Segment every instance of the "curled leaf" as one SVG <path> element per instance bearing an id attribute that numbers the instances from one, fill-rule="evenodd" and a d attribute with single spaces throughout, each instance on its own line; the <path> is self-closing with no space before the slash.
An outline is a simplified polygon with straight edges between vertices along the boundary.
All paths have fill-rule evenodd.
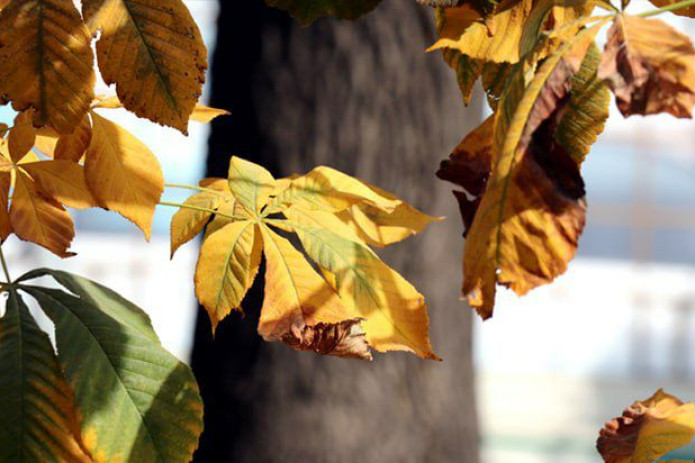
<path id="1" fill-rule="evenodd" d="M 596 448 L 606 463 L 652 463 L 670 451 L 686 445 L 695 437 L 695 404 L 683 402 L 660 389 L 649 399 L 635 402 L 623 412 L 622 416 L 613 419 L 605 424 L 604 428 L 600 430 Z"/>
<path id="2" fill-rule="evenodd" d="M 666 112 L 680 118 L 690 118 L 695 100 L 695 50 L 689 38 L 660 20 L 620 14 L 616 19 L 608 34 L 608 39 L 598 72 L 600 78 L 606 80 L 616 97 L 618 108 L 625 117 L 636 114 L 645 115 Z"/>

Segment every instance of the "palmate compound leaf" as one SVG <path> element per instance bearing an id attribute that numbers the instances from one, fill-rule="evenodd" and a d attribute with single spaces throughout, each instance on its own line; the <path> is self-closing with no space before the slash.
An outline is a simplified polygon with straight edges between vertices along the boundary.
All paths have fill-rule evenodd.
<path id="1" fill-rule="evenodd" d="M 82 444 L 77 417 L 74 408 L 73 394 L 64 377 L 47 334 L 40 330 L 18 293 L 13 288 L 9 293 L 5 313 L 0 320 L 0 414 L 0 460 L 4 462 L 45 461 L 92 462 L 89 454 Z"/>
<path id="2" fill-rule="evenodd" d="M 74 395 L 75 407 L 81 419 L 81 434 L 84 445 L 96 462 L 134 461 L 153 462 L 189 462 L 203 427 L 202 416 L 203 408 L 195 379 L 190 369 L 161 346 L 148 317 L 143 311 L 111 290 L 89 280 L 64 272 L 41 269 L 20 277 L 21 288 L 37 300 L 41 308 L 55 324 L 58 359 Z M 27 285 L 25 281 L 48 275 L 70 292 Z M 54 461 L 50 458 L 41 461 Z"/>
<path id="3" fill-rule="evenodd" d="M 651 397 L 645 400 L 635 402 L 623 412 L 622 416 L 613 419 L 605 424 L 604 428 L 600 430 L 596 448 L 606 463 L 652 463 L 667 453 L 690 443 L 695 435 L 695 404 L 683 402 L 660 389 Z"/>
<path id="4" fill-rule="evenodd" d="M 106 84 L 116 84 L 118 96 L 127 109 L 140 116 L 187 133 L 189 118 L 200 96 L 207 66 L 207 51 L 195 22 L 182 0 L 82 0 L 83 15 L 93 34 L 101 33 L 96 46 L 99 68 Z"/>
<path id="5" fill-rule="evenodd" d="M 437 358 L 429 345 L 427 315 L 423 296 L 397 273 L 384 264 L 368 247 L 362 239 L 377 245 L 391 244 L 418 232 L 434 220 L 382 190 L 329 168 L 319 167 L 305 175 L 276 180 L 260 166 L 233 156 L 230 162 L 229 180 L 209 179 L 201 183 L 202 193 L 195 195 L 191 201 L 210 201 L 203 214 L 186 214 L 172 222 L 172 236 L 190 238 L 193 230 L 200 230 L 208 222 L 196 272 L 196 295 L 209 314 L 214 328 L 231 310 L 241 310 L 241 303 L 257 273 L 262 253 L 266 259 L 265 300 L 261 311 L 260 334 L 267 340 L 284 342 L 297 349 L 347 357 L 370 358 L 369 347 L 378 351 L 405 350 L 426 358 Z M 286 233 L 296 235 L 302 247 L 288 240 Z M 220 194 L 222 201 L 201 194 Z"/>
<path id="6" fill-rule="evenodd" d="M 269 6 L 286 10 L 295 18 L 305 25 L 307 25 L 324 16 L 334 16 L 339 19 L 354 20 L 370 12 L 380 4 L 382 0 L 265 0 Z"/>
<path id="7" fill-rule="evenodd" d="M 0 93 L 12 102 L 15 109 L 23 111 L 31 107 L 36 109 L 34 123 L 38 126 L 49 125 L 60 133 L 71 133 L 86 113 L 92 100 L 95 80 L 90 34 L 72 0 L 12 0 L 0 13 Z"/>
<path id="8" fill-rule="evenodd" d="M 645 115 L 666 112 L 680 118 L 690 118 L 695 100 L 695 49 L 690 39 L 686 36 L 660 20 L 627 15 L 618 15 L 608 33 L 608 39 L 599 69 L 599 77 L 606 80 L 616 97 L 618 107 L 623 115 L 627 117 L 634 114 Z"/>
<path id="9" fill-rule="evenodd" d="M 569 40 L 542 63 L 529 84 L 525 84 L 529 63 L 524 62 L 517 64 L 497 113 L 466 138 L 449 161 L 444 162 L 438 176 L 462 186 L 466 191 L 457 194 L 466 228 L 463 294 L 483 318 L 492 316 L 497 283 L 509 287 L 521 295 L 538 286 L 549 282 L 566 269 L 567 263 L 573 256 L 585 221 L 584 189 L 578 166 L 601 131 L 608 114 L 606 89 L 595 77 L 599 54 L 592 41 L 601 23 Z"/>

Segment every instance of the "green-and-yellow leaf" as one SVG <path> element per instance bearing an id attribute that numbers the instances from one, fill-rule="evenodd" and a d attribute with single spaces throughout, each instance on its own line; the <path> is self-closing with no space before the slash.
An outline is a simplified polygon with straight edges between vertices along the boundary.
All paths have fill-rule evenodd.
<path id="1" fill-rule="evenodd" d="M 328 230 L 311 227 L 297 221 L 268 220 L 271 224 L 294 231 L 299 238 L 305 251 L 319 266 L 334 275 L 336 288 L 344 304 L 353 309 L 365 320 L 362 324 L 369 346 L 381 352 L 397 350 L 412 352 L 424 358 L 434 359 L 438 358 L 431 348 L 428 332 L 429 323 L 424 298 L 415 288 L 396 272 L 385 264 L 370 250 L 362 244 L 347 239 Z"/>
<path id="2" fill-rule="evenodd" d="M 85 166 L 86 181 L 95 197 L 101 206 L 119 213 L 137 225 L 144 233 L 147 239 L 150 237 L 154 212 L 164 190 L 164 180 L 160 164 L 152 152 L 140 141 L 120 126 L 92 112 L 93 128 L 91 142 L 87 151 Z"/>
<path id="3" fill-rule="evenodd" d="M 392 211 L 399 205 L 399 201 L 393 196 L 386 196 L 382 194 L 383 190 L 379 190 L 365 182 L 331 168 L 323 166 L 319 166 L 303 176 L 299 176 L 291 181 L 288 188 L 278 194 L 268 206 L 265 215 L 279 211 L 289 205 L 330 211 L 335 212 L 347 209 L 355 204 L 367 204 L 388 211 Z"/>
<path id="4" fill-rule="evenodd" d="M 37 110 L 34 122 L 37 126 L 49 125 L 61 133 L 71 133 L 85 115 L 93 98 L 93 88 L 95 81 L 90 34 L 72 0 L 12 0 L 0 13 L 0 93 L 12 101 L 14 109 L 22 111 L 32 107 Z"/>
<path id="5" fill-rule="evenodd" d="M 187 462 L 191 459 L 201 433 L 203 409 L 196 382 L 190 369 L 161 346 L 146 315 L 139 309 L 113 292 L 85 279 L 62 272 L 41 270 L 23 279 L 49 274 L 76 291 L 75 295 L 58 290 L 27 286 L 27 291 L 32 295 L 55 324 L 59 360 L 70 385 L 75 392 L 75 403 L 82 420 L 81 431 L 84 443 L 96 462 L 135 461 Z"/>
<path id="6" fill-rule="evenodd" d="M 173 216 L 170 229 L 171 239 L 171 256 L 173 256 L 178 248 L 192 239 L 200 233 L 213 215 L 213 212 L 203 210 L 203 209 L 216 210 L 225 199 L 222 195 L 212 192 L 202 192 L 189 198 L 183 203 L 187 206 L 191 206 L 197 209 L 182 207 Z"/>
<path id="7" fill-rule="evenodd" d="M 90 456 L 84 449 L 79 436 L 79 425 L 74 408 L 73 392 L 66 382 L 47 334 L 41 331 L 16 291 L 10 291 L 5 315 L 0 319 L 0 413 L 0 462 L 44 462 L 53 461 L 76 462 L 92 462 Z"/>
<path id="8" fill-rule="evenodd" d="M 253 216 L 258 214 L 263 206 L 267 203 L 270 196 L 274 189 L 275 178 L 263 167 L 235 156 L 231 158 L 228 177 L 229 188 L 238 202 Z"/>
<path id="9" fill-rule="evenodd" d="M 187 133 L 189 118 L 200 96 L 207 66 L 207 51 L 196 24 L 182 0 L 83 0 L 83 15 L 94 35 L 101 30 L 101 35 L 96 48 L 100 71 L 107 84 L 115 84 L 119 98 L 127 109 L 140 116 Z"/>
<path id="10" fill-rule="evenodd" d="M 262 243 L 261 235 L 253 221 L 245 220 L 228 224 L 206 237 L 202 245 L 195 275 L 195 282 L 196 294 L 199 301 L 206 309 L 210 317 L 214 331 L 218 324 L 222 320 L 234 310 L 241 310 L 241 303 L 246 293 L 253 283 L 261 261 Z"/>

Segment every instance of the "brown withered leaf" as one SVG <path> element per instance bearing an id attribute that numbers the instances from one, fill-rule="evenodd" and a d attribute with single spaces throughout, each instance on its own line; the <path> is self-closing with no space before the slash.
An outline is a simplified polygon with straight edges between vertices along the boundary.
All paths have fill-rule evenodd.
<path id="1" fill-rule="evenodd" d="M 599 77 L 605 80 L 615 94 L 619 110 L 626 117 L 636 114 L 645 115 L 667 112 L 679 118 L 692 118 L 692 108 L 695 103 L 695 50 L 689 38 L 660 20 L 626 15 L 619 15 L 608 33 L 608 40 L 598 71 Z"/>
<path id="2" fill-rule="evenodd" d="M 469 229 L 465 248 L 463 294 L 483 318 L 492 317 L 497 283 L 507 287 L 521 295 L 538 286 L 549 282 L 563 272 L 576 250 L 578 238 L 583 229 L 585 218 L 584 187 L 577 164 L 565 148 L 556 141 L 555 133 L 570 100 L 571 77 L 579 70 L 600 26 L 582 32 L 567 42 L 541 65 L 528 86 L 525 80 L 532 63 L 522 62 L 517 65 L 510 79 L 510 84 L 498 110 L 494 129 L 495 141 L 492 147 L 492 169 L 476 211 L 475 204 L 466 207 L 475 210 L 475 215 Z M 468 187 L 470 182 L 458 181 Z M 480 185 L 473 185 L 474 192 Z"/>
<path id="3" fill-rule="evenodd" d="M 649 463 L 657 460 L 666 453 L 688 444 L 695 435 L 695 404 L 683 402 L 660 389 L 651 398 L 641 401 L 637 401 L 623 411 L 622 416 L 612 419 L 600 431 L 596 446 L 605 463 Z"/>
<path id="4" fill-rule="evenodd" d="M 290 330 L 283 338 L 283 342 L 300 351 L 307 351 L 323 355 L 332 355 L 347 358 L 352 358 L 372 361 L 372 356 L 367 342 L 365 333 L 361 325 L 361 319 L 353 319 L 334 324 L 320 323 L 314 326 L 300 325 L 293 325 Z"/>
<path id="5" fill-rule="evenodd" d="M 439 169 L 436 174 L 440 179 L 448 181 L 463 187 L 466 192 L 454 191 L 455 196 L 459 203 L 461 213 L 464 224 L 464 237 L 466 236 L 472 223 L 490 174 L 493 150 L 495 115 L 491 115 L 481 125 L 466 136 L 447 160 L 442 161 Z"/>

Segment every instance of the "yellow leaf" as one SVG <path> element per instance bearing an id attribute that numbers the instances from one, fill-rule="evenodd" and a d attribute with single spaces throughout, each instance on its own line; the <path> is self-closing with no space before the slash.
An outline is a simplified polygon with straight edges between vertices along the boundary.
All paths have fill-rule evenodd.
<path id="1" fill-rule="evenodd" d="M 164 180 L 160 165 L 156 158 L 146 146 L 122 127 L 92 112 L 93 128 L 92 139 L 86 154 L 85 169 L 87 183 L 101 206 L 119 213 L 137 225 L 144 233 L 147 239 L 150 239 L 153 215 L 164 189 Z"/>
<path id="2" fill-rule="evenodd" d="M 35 121 L 36 126 L 49 125 L 61 133 L 71 133 L 85 115 L 93 98 L 93 88 L 95 81 L 90 34 L 72 0 L 13 0 L 0 13 L 0 92 L 12 100 L 14 109 L 22 111 L 32 107 L 37 111 Z"/>
<path id="3" fill-rule="evenodd" d="M 78 209 L 85 209 L 99 206 L 86 183 L 84 170 L 82 166 L 70 161 L 56 160 L 49 160 L 22 164 L 21 169 L 27 172 L 36 183 L 41 191 L 66 206 Z"/>
<path id="4" fill-rule="evenodd" d="M 36 132 L 33 123 L 34 114 L 33 110 L 29 110 L 20 113 L 16 116 L 13 127 L 9 130 L 8 142 L 10 157 L 14 162 L 18 162 L 31 150 L 34 145 L 36 137 Z"/>
<path id="5" fill-rule="evenodd" d="M 438 10 L 440 38 L 430 49 L 451 48 L 473 59 L 498 63 L 506 62 L 515 63 L 534 48 L 544 32 L 559 29 L 583 15 L 589 14 L 593 7 L 593 2 L 574 0 L 559 6 L 554 0 L 502 0 L 497 8 L 489 15 L 482 15 L 470 3 L 454 8 L 443 8 Z M 553 50 L 559 39 L 547 42 L 539 56 L 543 57 Z M 578 28 L 568 28 L 564 36 L 566 38 L 575 34 Z"/>
<path id="6" fill-rule="evenodd" d="M 343 210 L 359 203 L 369 204 L 387 211 L 393 211 L 400 203 L 393 197 L 386 197 L 378 192 L 372 185 L 345 174 L 329 167 L 319 166 L 304 176 L 300 176 L 290 182 L 290 186 L 277 195 L 266 210 L 265 215 L 282 210 L 283 206 L 288 204 L 310 208 L 327 210 L 334 212 Z"/>
<path id="7" fill-rule="evenodd" d="M 548 283 L 565 270 L 568 262 L 574 255 L 585 220 L 584 186 L 577 163 L 562 145 L 555 143 L 553 128 L 559 123 L 570 100 L 571 77 L 579 70 L 601 24 L 579 33 L 545 61 L 527 87 L 525 83 L 528 65 L 525 61 L 518 64 L 499 108 L 495 123 L 491 173 L 478 204 L 462 206 L 462 213 L 470 212 L 468 208 L 474 208 L 474 217 L 468 232 L 464 255 L 464 277 L 463 294 L 484 319 L 492 316 L 497 283 L 513 289 L 520 296 L 537 286 Z M 466 182 L 460 182 L 467 189 Z"/>
<path id="8" fill-rule="evenodd" d="M 11 182 L 11 176 L 9 172 L 0 170 L 0 243 L 5 241 L 12 232 L 8 208 L 9 206 L 9 193 Z"/>
<path id="9" fill-rule="evenodd" d="M 356 205 L 349 209 L 338 213 L 339 218 L 349 225 L 362 240 L 371 246 L 384 247 L 404 240 L 423 231 L 428 225 L 441 219 L 428 216 L 405 202 L 401 202 L 391 213 L 368 205 L 362 206 Z"/>
<path id="10" fill-rule="evenodd" d="M 660 20 L 640 18 L 636 16 L 620 15 L 616 19 L 608 34 L 608 39 L 599 69 L 599 77 L 606 80 L 616 96 L 618 107 L 623 115 L 627 117 L 634 114 L 644 115 L 666 112 L 680 118 L 690 118 L 695 100 L 695 50 L 689 38 Z"/>
<path id="11" fill-rule="evenodd" d="M 362 343 L 355 342 L 355 336 L 344 336 L 338 339 L 329 335 L 332 327 L 337 327 L 347 319 L 357 319 L 359 315 L 347 309 L 333 289 L 311 266 L 300 252 L 295 249 L 289 241 L 270 230 L 266 225 L 261 226 L 266 261 L 265 294 L 258 331 L 267 341 L 281 341 L 301 350 L 313 350 L 320 354 L 371 359 L 368 346 L 362 335 Z M 315 327 L 323 323 L 321 330 L 322 336 L 309 328 Z"/>
<path id="12" fill-rule="evenodd" d="M 65 134 L 59 137 L 54 148 L 53 155 L 54 159 L 70 161 L 77 163 L 82 159 L 90 144 L 92 135 L 92 128 L 89 116 L 85 116 L 72 134 Z"/>
<path id="13" fill-rule="evenodd" d="M 191 119 L 197 122 L 204 123 L 209 123 L 213 120 L 221 116 L 225 116 L 230 114 L 228 111 L 209 107 L 202 105 L 196 105 L 195 109 L 191 115 Z"/>
<path id="14" fill-rule="evenodd" d="M 209 123 L 213 120 L 219 117 L 229 115 L 229 111 L 214 108 L 199 104 L 196 104 L 194 109 L 190 117 L 191 120 L 201 123 Z M 122 102 L 116 97 L 109 97 L 107 98 L 98 98 L 92 106 L 93 108 L 112 109 L 124 108 Z"/>
<path id="15" fill-rule="evenodd" d="M 248 219 L 248 214 L 244 214 L 244 210 L 233 197 L 230 192 L 227 196 L 226 194 L 223 201 L 219 206 L 214 217 L 207 227 L 205 237 L 206 238 L 213 233 L 223 227 L 233 222 L 235 217 L 245 220 Z"/>
<path id="16" fill-rule="evenodd" d="M 69 257 L 75 254 L 67 251 L 74 236 L 74 229 L 72 220 L 69 215 L 60 204 L 40 193 L 31 179 L 21 172 L 16 175 L 15 186 L 10 211 L 10 218 L 12 229 L 19 238 L 40 245 L 61 257 Z"/>
<path id="17" fill-rule="evenodd" d="M 178 248 L 192 239 L 200 233 L 213 215 L 211 212 L 198 209 L 184 208 L 180 208 L 172 218 L 170 230 L 171 238 L 171 256 L 173 257 Z M 204 209 L 216 210 L 224 199 L 220 194 L 208 192 L 202 192 L 189 198 L 183 203 L 187 206 Z"/>
<path id="18" fill-rule="evenodd" d="M 260 265 L 262 246 L 261 235 L 253 221 L 238 221 L 227 225 L 216 231 L 206 238 L 202 245 L 195 275 L 195 283 L 196 295 L 201 304 L 205 307 L 209 314 L 214 332 L 219 322 L 227 316 L 233 310 L 241 310 L 241 303 L 246 293 L 251 286 Z"/>
<path id="19" fill-rule="evenodd" d="M 684 446 L 691 442 L 695 433 L 695 404 L 683 402 L 660 389 L 649 399 L 635 402 L 623 412 L 622 416 L 607 422 L 599 434 L 596 447 L 606 463 L 652 463 L 670 451 Z"/>
<path id="20" fill-rule="evenodd" d="M 274 189 L 274 178 L 267 170 L 258 165 L 234 156 L 230 162 L 228 181 L 230 189 L 237 200 L 251 215 L 257 215 L 261 209 L 267 202 Z"/>
<path id="21" fill-rule="evenodd" d="M 189 118 L 200 96 L 207 66 L 207 52 L 198 28 L 182 0 L 137 1 L 133 0 L 83 0 L 83 14 L 92 32 L 102 31 L 96 47 L 99 67 L 106 84 L 116 84 L 117 95 L 126 108 L 141 117 L 145 117 L 155 122 L 175 128 L 186 134 Z"/>

